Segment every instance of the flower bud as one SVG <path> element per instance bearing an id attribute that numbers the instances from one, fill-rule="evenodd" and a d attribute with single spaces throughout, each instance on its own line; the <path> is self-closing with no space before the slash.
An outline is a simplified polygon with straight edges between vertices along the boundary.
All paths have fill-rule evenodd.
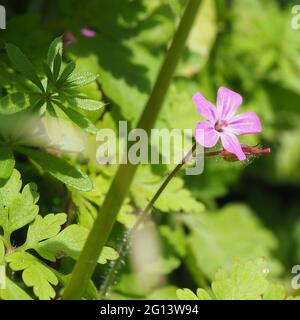
<path id="1" fill-rule="evenodd" d="M 272 149 L 268 148 L 264 149 L 256 147 L 256 146 L 241 145 L 243 151 L 247 158 L 251 156 L 258 156 L 266 153 L 270 153 Z M 224 160 L 229 161 L 239 161 L 235 154 L 229 152 L 223 148 L 221 152 L 221 156 L 222 156 Z"/>

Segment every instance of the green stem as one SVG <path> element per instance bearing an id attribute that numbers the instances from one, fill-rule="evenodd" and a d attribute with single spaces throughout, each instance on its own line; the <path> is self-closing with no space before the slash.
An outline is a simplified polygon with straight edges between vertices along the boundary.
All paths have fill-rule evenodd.
<path id="1" fill-rule="evenodd" d="M 118 250 L 119 255 L 117 260 L 112 261 L 112 265 L 108 274 L 101 288 L 100 293 L 100 299 L 105 297 L 110 287 L 114 280 L 114 277 L 122 261 L 125 259 L 130 242 L 130 238 L 131 239 L 135 232 L 141 224 L 147 217 L 150 210 L 151 210 L 155 203 L 167 186 L 172 179 L 182 167 L 182 166 L 188 162 L 196 148 L 196 143 L 195 143 L 179 164 L 174 168 L 166 178 L 160 187 L 156 192 L 146 207 L 139 215 L 137 220 L 133 226 L 130 230 L 125 236 Z"/>
<path id="2" fill-rule="evenodd" d="M 127 252 L 130 245 L 130 240 L 141 224 L 147 217 L 149 212 L 155 204 L 155 203 L 162 193 L 166 188 L 172 179 L 178 172 L 191 158 L 193 153 L 196 149 L 197 144 L 195 143 L 179 164 L 174 168 L 166 178 L 160 187 L 154 195 L 144 210 L 140 214 L 137 220 L 129 232 L 127 232 L 118 250 L 118 259 L 111 262 L 112 265 L 106 277 L 104 282 L 101 287 L 100 292 L 100 299 L 103 299 L 106 295 L 110 287 L 114 281 L 115 275 L 117 272 L 121 263 L 126 257 Z M 205 157 L 212 157 L 221 155 L 221 150 L 217 150 L 215 151 L 206 152 L 202 155 Z"/>
<path id="3" fill-rule="evenodd" d="M 93 225 L 83 249 L 75 266 L 70 281 L 63 292 L 63 299 L 80 299 L 88 283 L 92 276 L 100 254 L 111 232 L 117 216 L 123 202 L 129 191 L 130 186 L 138 166 L 129 163 L 120 165 L 111 185 L 100 211 Z M 191 29 L 200 5 L 201 0 L 189 0 L 179 25 L 158 76 L 149 99 L 146 105 L 137 127 L 145 130 L 149 134 L 156 121 L 174 74 L 177 65 L 182 53 L 186 40 Z"/>

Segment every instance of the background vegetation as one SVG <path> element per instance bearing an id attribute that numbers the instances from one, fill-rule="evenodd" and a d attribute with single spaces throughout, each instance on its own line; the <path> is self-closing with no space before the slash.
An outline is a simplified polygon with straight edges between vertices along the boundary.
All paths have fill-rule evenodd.
<path id="1" fill-rule="evenodd" d="M 203 288 L 208 291 L 198 291 L 198 298 L 255 298 L 282 299 L 298 293 L 291 288 L 291 268 L 300 262 L 300 227 L 299 204 L 300 180 L 300 154 L 298 148 L 300 136 L 300 32 L 291 28 L 291 1 L 257 0 L 219 1 L 203 0 L 197 17 L 156 126 L 160 128 L 193 128 L 200 119 L 190 98 L 198 90 L 214 102 L 218 86 L 226 86 L 240 93 L 245 98 L 241 111 L 254 111 L 260 116 L 263 126 L 262 135 L 244 137 L 243 143 L 273 148 L 271 154 L 258 159 L 249 159 L 244 163 L 235 163 L 213 158 L 206 160 L 204 173 L 199 176 L 185 176 L 182 171 L 171 183 L 156 204 L 149 225 L 139 233 L 130 254 L 112 276 L 112 269 L 126 231 L 132 227 L 139 209 L 144 207 L 173 166 L 160 165 L 140 167 L 106 248 L 102 254 L 93 279 L 84 298 L 151 299 L 196 298 L 190 291 L 175 291 L 179 288 Z M 1 176 L 0 198 L 2 217 L 9 211 L 7 220 L 1 220 L 3 246 L 0 238 L 0 258 L 7 263 L 7 290 L 0 290 L 0 299 L 58 298 L 67 281 L 94 219 L 102 204 L 116 169 L 112 166 L 99 166 L 95 161 L 97 142 L 93 134 L 95 128 L 113 128 L 117 133 L 119 120 L 128 120 L 133 128 L 143 109 L 180 18 L 186 0 L 93 0 L 13 1 L 1 1 L 7 8 L 7 30 L 0 30 L 0 95 L 4 97 L 17 93 L 29 93 L 29 107 L 34 103 L 39 113 L 39 120 L 28 120 L 28 110 L 12 115 L 0 115 L 0 139 L 4 156 L 0 155 L 3 165 L 15 170 L 7 176 Z M 33 64 L 40 78 L 51 78 L 44 65 L 50 43 L 65 31 L 65 36 L 75 41 L 64 49 L 61 62 L 53 59 L 60 50 L 54 48 L 55 56 L 48 61 L 50 66 L 61 64 L 62 70 L 73 61 L 77 63 L 74 73 L 87 72 L 100 75 L 97 79 L 91 78 L 83 80 L 87 86 L 75 85 L 68 77 L 66 87 L 73 98 L 67 98 L 52 84 L 61 96 L 53 113 L 51 101 L 36 98 L 38 87 L 29 83 L 30 75 L 23 76 L 13 63 L 5 44 L 11 43 L 19 47 Z M 54 140 L 58 129 L 65 138 L 55 146 L 45 145 L 44 130 Z M 85 37 L 79 30 L 86 27 L 96 30 L 96 37 Z M 28 96 L 18 97 L 17 105 L 25 106 Z M 96 100 L 83 105 L 74 96 Z M 246 287 L 253 283 L 253 291 L 242 290 L 241 282 Z M 64 175 L 75 169 L 72 182 Z M 54 115 L 59 119 L 59 127 L 50 120 Z M 240 288 L 236 296 L 228 294 L 234 288 Z M 63 112 L 65 107 L 72 103 L 75 107 Z M 84 135 L 79 127 L 91 133 Z M 90 180 L 94 186 L 90 192 Z M 79 144 L 83 139 L 85 148 Z"/>

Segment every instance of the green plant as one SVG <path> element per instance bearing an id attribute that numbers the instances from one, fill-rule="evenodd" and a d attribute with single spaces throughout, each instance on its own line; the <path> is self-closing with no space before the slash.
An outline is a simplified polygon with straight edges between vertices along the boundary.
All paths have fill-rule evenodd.
<path id="1" fill-rule="evenodd" d="M 269 271 L 267 262 L 262 258 L 255 260 L 251 260 L 244 263 L 238 262 L 235 263 L 232 270 L 229 275 L 222 268 L 217 272 L 213 281 L 211 290 L 207 291 L 203 289 L 198 289 L 196 295 L 190 289 L 177 289 L 177 295 L 180 300 L 213 300 L 211 299 L 220 300 L 277 300 L 294 299 L 297 297 L 286 297 L 284 285 L 268 281 L 267 276 Z"/>
<path id="2" fill-rule="evenodd" d="M 20 5 L 15 1 L 7 1 L 8 20 L 6 29 L 0 33 L 0 299 L 205 299 L 297 299 L 299 292 L 291 287 L 291 269 L 300 260 L 299 179 L 300 156 L 298 151 L 299 131 L 299 33 L 291 27 L 291 6 L 287 1 L 259 0 L 224 1 L 220 0 L 112 0 L 108 1 L 28 0 Z M 99 143 L 96 134 L 100 129 L 111 128 L 119 138 L 119 121 L 126 121 L 129 128 L 192 129 L 199 120 L 192 98 L 198 90 L 209 101 L 214 101 L 217 90 L 222 85 L 243 95 L 244 101 L 238 113 L 253 112 L 259 116 L 262 126 L 261 135 L 238 136 L 247 160 L 240 162 L 218 143 L 205 159 L 204 172 L 197 176 L 185 176 L 181 164 L 135 165 L 103 165 L 94 160 Z M 195 135 L 191 133 L 183 138 L 191 147 Z M 188 3 L 192 3 L 187 17 L 184 13 Z M 261 153 L 270 151 L 271 153 L 254 161 Z M 175 150 L 178 143 L 172 140 L 170 148 Z M 219 123 L 218 132 L 224 129 Z"/>

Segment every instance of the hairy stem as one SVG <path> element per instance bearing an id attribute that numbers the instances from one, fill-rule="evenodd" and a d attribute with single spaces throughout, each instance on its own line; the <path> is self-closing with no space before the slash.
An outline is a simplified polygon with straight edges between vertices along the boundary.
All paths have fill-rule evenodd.
<path id="1" fill-rule="evenodd" d="M 193 153 L 196 149 L 196 143 L 195 143 L 179 164 L 171 171 L 162 184 L 151 199 L 146 207 L 140 214 L 137 220 L 131 229 L 126 233 L 118 250 L 119 255 L 117 259 L 111 262 L 111 267 L 106 277 L 104 282 L 101 287 L 99 296 L 101 300 L 106 296 L 109 289 L 114 282 L 115 276 L 118 271 L 122 261 L 126 258 L 127 253 L 130 246 L 130 241 L 134 234 L 138 229 L 142 222 L 145 221 L 150 211 L 159 197 L 166 188 L 172 179 L 178 172 L 192 157 Z M 210 157 L 219 156 L 223 150 L 217 150 L 215 151 L 210 151 L 203 154 L 204 157 Z"/>
<path id="2" fill-rule="evenodd" d="M 90 232 L 86 242 L 75 266 L 70 280 L 63 293 L 63 299 L 80 299 L 86 287 L 94 272 L 100 254 L 111 232 L 117 216 L 123 202 L 129 191 L 130 186 L 138 166 L 129 163 L 120 165 L 111 185 L 103 204 Z M 149 134 L 156 121 L 179 60 L 181 56 L 185 43 L 196 16 L 201 0 L 189 0 L 179 25 L 153 88 L 152 92 L 139 121 L 137 127 L 145 130 Z"/>
<path id="3" fill-rule="evenodd" d="M 195 143 L 179 164 L 170 172 L 160 187 L 156 192 L 146 207 L 139 215 L 135 223 L 128 233 L 127 232 L 119 248 L 118 252 L 119 256 L 117 260 L 111 262 L 112 265 L 106 278 L 101 288 L 100 293 L 100 300 L 106 296 L 107 292 L 114 281 L 115 276 L 118 270 L 121 263 L 125 258 L 130 244 L 130 240 L 138 228 L 147 217 L 150 211 L 159 197 L 166 188 L 172 179 L 178 172 L 191 158 L 193 153 L 196 148 L 196 143 Z"/>

